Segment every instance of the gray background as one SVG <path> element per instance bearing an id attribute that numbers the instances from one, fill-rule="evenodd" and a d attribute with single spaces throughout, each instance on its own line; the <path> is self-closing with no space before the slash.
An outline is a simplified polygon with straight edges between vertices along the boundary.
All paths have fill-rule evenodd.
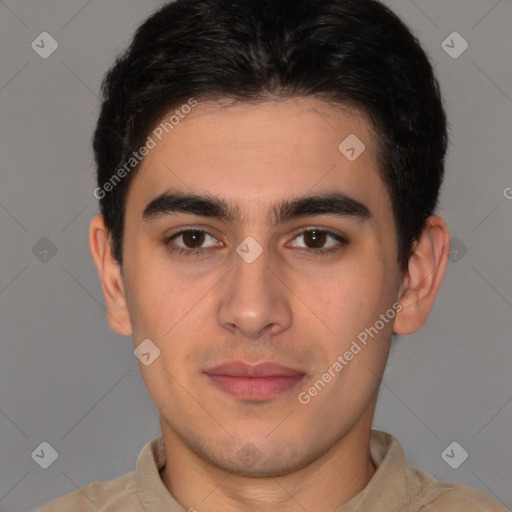
<path id="1" fill-rule="evenodd" d="M 90 140 L 98 112 L 98 92 L 101 79 L 116 54 L 127 45 L 136 25 L 163 2 L 128 0 L 6 0 L 0 2 L 0 92 L 2 185 L 0 189 L 1 253 L 0 300 L 1 304 L 0 441 L 0 511 L 5 512 L 29 511 L 54 498 L 95 480 L 111 479 L 132 470 L 142 445 L 159 434 L 158 415 L 145 389 L 133 353 L 132 339 L 115 334 L 108 328 L 100 284 L 87 247 L 88 224 L 98 208 L 92 194 L 95 184 Z M 512 185 L 511 159 L 512 103 L 512 4 L 511 0 L 386 0 L 425 45 L 440 78 L 451 128 L 451 145 L 440 211 L 457 239 L 443 287 L 428 323 L 418 334 L 397 340 L 385 374 L 374 427 L 391 432 L 401 441 L 411 464 L 444 480 L 454 480 L 478 488 L 512 508 L 512 408 L 511 335 L 512 297 L 511 247 L 512 203 L 503 193 Z M 451 469 L 440 455 L 453 440 L 459 442 L 470 456 L 458 469 Z M 33 40 L 47 30 L 60 46 L 49 58 L 43 59 L 30 47 Z M 44 440 L 58 451 L 58 459 L 47 469 L 40 468 L 30 455 Z M 442 47 L 442 42 L 455 30 L 470 44 L 466 52 L 454 60 Z M 58 252 L 40 252 L 50 247 L 43 237 L 50 239 Z"/>

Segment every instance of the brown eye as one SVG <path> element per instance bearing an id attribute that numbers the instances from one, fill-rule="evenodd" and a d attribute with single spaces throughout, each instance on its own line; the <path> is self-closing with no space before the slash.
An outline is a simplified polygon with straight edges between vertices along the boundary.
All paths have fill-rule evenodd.
<path id="1" fill-rule="evenodd" d="M 221 247 L 224 245 L 206 231 L 198 229 L 186 229 L 164 239 L 164 243 L 167 249 L 171 252 L 187 255 L 198 255 L 213 249 L 217 242 Z"/>
<path id="2" fill-rule="evenodd" d="M 205 239 L 205 232 L 199 231 L 194 231 L 190 230 L 182 233 L 182 240 L 184 244 L 187 248 L 191 248 L 191 249 L 200 247 L 204 243 Z"/>
<path id="3" fill-rule="evenodd" d="M 327 238 L 327 236 L 325 232 L 315 230 L 311 230 L 306 232 L 303 234 L 305 243 L 308 248 L 316 249 L 323 248 Z"/>
<path id="4" fill-rule="evenodd" d="M 302 243 L 295 242 L 293 246 L 304 250 L 319 254 L 329 253 L 337 250 L 348 243 L 342 236 L 341 236 L 322 229 L 313 228 L 315 229 L 308 229 L 303 231 L 296 236 L 294 240 L 304 239 Z"/>

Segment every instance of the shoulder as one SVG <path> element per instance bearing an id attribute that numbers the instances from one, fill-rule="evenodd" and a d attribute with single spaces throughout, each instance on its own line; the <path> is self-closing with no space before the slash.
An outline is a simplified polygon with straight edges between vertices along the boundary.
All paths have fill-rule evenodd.
<path id="1" fill-rule="evenodd" d="M 119 510 L 132 510 L 127 507 L 141 506 L 134 478 L 135 473 L 131 472 L 113 480 L 101 482 L 94 482 L 60 497 L 37 510 L 37 512 L 62 512 L 79 510 L 81 512 L 96 512 L 99 510 L 106 512 L 113 512 Z"/>
<path id="2" fill-rule="evenodd" d="M 434 512 L 438 511 L 449 512 L 453 512 L 462 510 L 465 512 L 509 512 L 511 511 L 498 501 L 483 493 L 473 488 L 454 482 L 442 482 L 429 475 L 418 470 L 414 470 L 419 478 L 422 482 L 423 493 L 419 510 L 422 512 Z"/>

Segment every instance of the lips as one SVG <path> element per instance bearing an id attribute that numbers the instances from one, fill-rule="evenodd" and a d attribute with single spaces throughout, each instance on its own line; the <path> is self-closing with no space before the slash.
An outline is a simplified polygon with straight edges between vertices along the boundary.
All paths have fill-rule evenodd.
<path id="1" fill-rule="evenodd" d="M 223 391 L 240 399 L 261 401 L 267 400 L 287 391 L 298 384 L 303 378 L 305 374 L 297 370 L 272 362 L 264 362 L 254 365 L 239 361 L 230 361 L 216 366 L 204 372 L 210 382 Z"/>
<path id="2" fill-rule="evenodd" d="M 230 361 L 216 366 L 204 372 L 211 375 L 222 375 L 236 377 L 263 377 L 286 376 L 290 376 L 303 375 L 303 373 L 273 362 L 266 362 L 253 365 L 239 361 Z"/>

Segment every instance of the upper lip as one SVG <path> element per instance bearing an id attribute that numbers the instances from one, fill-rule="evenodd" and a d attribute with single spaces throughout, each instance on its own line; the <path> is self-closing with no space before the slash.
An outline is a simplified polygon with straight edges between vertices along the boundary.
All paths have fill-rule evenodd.
<path id="1" fill-rule="evenodd" d="M 304 375 L 304 373 L 274 362 L 261 362 L 256 364 L 252 364 L 241 361 L 228 361 L 206 370 L 204 373 L 212 375 L 220 375 L 238 377 L 261 377 L 284 376 L 293 376 Z"/>

